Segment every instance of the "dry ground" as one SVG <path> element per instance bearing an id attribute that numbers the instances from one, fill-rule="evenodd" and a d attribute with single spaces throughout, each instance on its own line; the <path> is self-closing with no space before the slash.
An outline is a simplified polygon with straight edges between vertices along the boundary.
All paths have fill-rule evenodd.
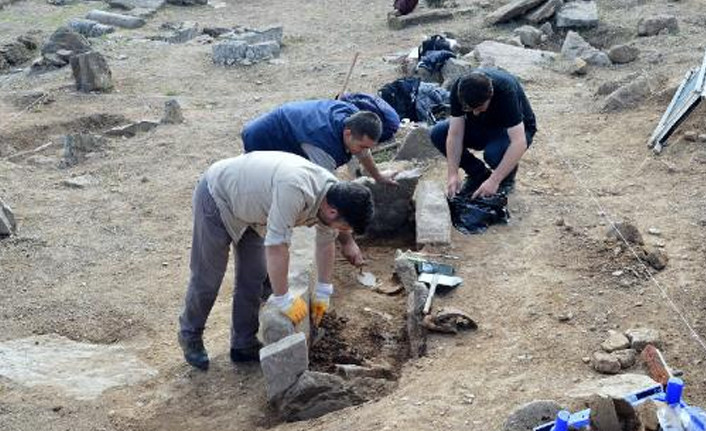
<path id="1" fill-rule="evenodd" d="M 635 263 L 603 247 L 607 218 L 631 217 L 644 233 L 650 226 L 662 230 L 659 238 L 646 235 L 647 242 L 663 241 L 670 260 L 666 269 L 655 276 L 700 335 L 706 337 L 706 293 L 703 289 L 706 151 L 702 144 L 675 139 L 661 157 L 650 156 L 645 144 L 671 95 L 658 94 L 634 110 L 609 115 L 598 113 L 595 91 L 601 83 L 641 72 L 664 78 L 664 89 L 674 89 L 687 69 L 700 63 L 704 50 L 706 14 L 701 0 L 600 1 L 602 25 L 588 36 L 603 47 L 633 39 L 639 17 L 671 12 L 680 19 L 681 33 L 636 40 L 643 53 L 636 63 L 591 72 L 581 79 L 551 72 L 525 86 L 541 127 L 535 143 L 522 162 L 517 192 L 511 197 L 512 221 L 478 237 L 456 234 L 450 252 L 464 257 L 459 269 L 467 283 L 452 295 L 439 301 L 468 310 L 481 326 L 477 332 L 455 337 L 431 336 L 429 356 L 404 365 L 397 390 L 382 399 L 304 423 L 277 424 L 267 410 L 258 366 L 232 366 L 227 357 L 231 274 L 209 322 L 206 341 L 214 363 L 209 373 L 192 372 L 183 362 L 175 342 L 176 320 L 187 283 L 190 236 L 190 197 L 197 177 L 212 161 L 240 153 L 239 131 L 245 121 L 287 100 L 334 96 L 340 86 L 354 51 L 362 51 L 350 88 L 369 92 L 398 77 L 394 66 L 381 61 L 383 55 L 416 46 L 424 36 L 448 30 L 472 42 L 511 32 L 512 25 L 487 30 L 480 21 L 491 2 L 459 1 L 479 11 L 465 18 L 398 31 L 387 30 L 384 17 L 390 6 L 386 0 L 225 1 L 226 7 L 164 8 L 141 30 L 125 31 L 93 42 L 108 57 L 117 88 L 112 94 L 76 94 L 68 70 L 28 78 L 22 74 L 0 76 L 1 99 L 21 90 L 38 89 L 52 93 L 55 102 L 24 113 L 7 103 L 0 104 L 1 156 L 38 146 L 86 123 L 82 118 L 93 114 L 120 115 L 130 119 L 159 118 L 165 99 L 176 96 L 182 104 L 187 124 L 162 127 L 131 140 L 113 140 L 105 152 L 69 170 L 0 161 L 0 196 L 14 208 L 21 229 L 18 237 L 0 242 L 0 341 L 53 332 L 75 340 L 124 345 L 160 371 L 158 377 L 143 385 L 113 390 L 91 403 L 58 397 L 49 390 L 27 389 L 7 380 L 0 381 L 0 428 L 4 430 L 234 430 L 274 427 L 281 430 L 413 429 L 499 429 L 511 408 L 537 398 L 566 402 L 565 389 L 598 376 L 583 361 L 605 339 L 608 330 L 648 325 L 662 331 L 668 362 L 685 372 L 687 400 L 706 406 L 705 355 L 651 282 L 612 273 Z M 139 38 L 156 32 L 162 21 L 189 20 L 212 26 L 285 24 L 283 64 L 224 69 L 211 64 L 209 44 L 166 45 Z M 103 4 L 85 3 L 58 8 L 39 0 L 25 0 L 0 11 L 0 36 L 4 41 L 33 28 L 47 35 L 68 18 Z M 351 316 L 386 304 L 355 288 L 348 267 L 337 269 L 337 314 Z M 378 276 L 389 276 L 392 269 L 392 250 L 369 247 Z M 81 191 L 59 185 L 64 178 L 85 173 L 100 177 L 100 184 Z M 681 130 L 706 130 L 702 109 Z M 570 321 L 560 323 L 558 315 L 572 314 Z M 444 176 L 441 164 L 429 175 Z M 476 396 L 472 405 L 463 402 L 469 393 Z"/>

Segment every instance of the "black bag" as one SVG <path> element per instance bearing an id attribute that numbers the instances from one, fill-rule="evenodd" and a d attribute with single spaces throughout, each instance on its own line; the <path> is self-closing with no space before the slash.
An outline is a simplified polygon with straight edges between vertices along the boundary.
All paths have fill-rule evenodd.
<path id="1" fill-rule="evenodd" d="M 469 195 L 458 195 L 449 200 L 449 204 L 452 222 L 455 228 L 465 234 L 474 234 L 484 232 L 488 226 L 498 223 L 506 224 L 510 216 L 507 206 L 507 195 L 500 193 L 493 196 L 471 199 Z"/>
<path id="2" fill-rule="evenodd" d="M 418 58 L 421 60 L 425 53 L 429 51 L 452 51 L 450 43 L 444 36 L 438 34 L 429 37 L 422 42 L 418 49 Z"/>
<path id="3" fill-rule="evenodd" d="M 378 90 L 378 95 L 395 110 L 401 119 L 407 118 L 411 121 L 418 121 L 416 109 L 416 102 L 417 92 L 419 87 L 420 79 L 415 77 L 410 77 L 406 78 L 401 78 L 385 85 Z"/>

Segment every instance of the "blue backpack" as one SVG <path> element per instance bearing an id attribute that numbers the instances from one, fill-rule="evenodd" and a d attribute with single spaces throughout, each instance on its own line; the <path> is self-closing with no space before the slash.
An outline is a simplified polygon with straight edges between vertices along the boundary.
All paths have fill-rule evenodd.
<path id="1" fill-rule="evenodd" d="M 369 111 L 375 113 L 380 119 L 382 123 L 382 133 L 379 141 L 382 142 L 389 140 L 393 137 L 399 128 L 401 122 L 398 114 L 393 107 L 380 97 L 374 95 L 363 93 L 345 93 L 338 99 L 352 104 L 362 111 Z"/>

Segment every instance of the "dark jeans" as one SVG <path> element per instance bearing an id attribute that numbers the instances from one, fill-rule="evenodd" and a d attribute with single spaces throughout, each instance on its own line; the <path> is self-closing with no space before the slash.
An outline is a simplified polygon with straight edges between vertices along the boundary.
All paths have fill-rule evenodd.
<path id="1" fill-rule="evenodd" d="M 490 128 L 472 127 L 466 123 L 463 141 L 464 150 L 461 155 L 460 166 L 470 178 L 480 181 L 487 179 L 491 173 L 487 166 L 495 170 L 500 163 L 511 143 L 506 128 Z M 445 120 L 435 124 L 430 133 L 432 142 L 439 151 L 446 156 L 446 143 L 449 127 L 449 120 Z M 476 157 L 467 149 L 482 151 L 485 163 Z M 527 146 L 531 146 L 534 131 L 526 131 Z M 513 180 L 517 171 L 517 167 L 507 176 L 506 180 Z"/>
<path id="2" fill-rule="evenodd" d="M 208 190 L 207 181 L 202 178 L 195 190 L 193 198 L 194 221 L 190 264 L 191 274 L 185 300 L 184 308 L 179 319 L 181 336 L 188 340 L 201 339 L 207 319 L 213 306 L 226 271 L 232 239 L 223 224 L 216 204 Z M 234 247 L 236 267 L 236 275 L 232 306 L 231 339 L 231 348 L 248 348 L 257 344 L 258 316 L 263 287 L 267 274 L 264 241 L 253 229 L 248 228 Z"/>

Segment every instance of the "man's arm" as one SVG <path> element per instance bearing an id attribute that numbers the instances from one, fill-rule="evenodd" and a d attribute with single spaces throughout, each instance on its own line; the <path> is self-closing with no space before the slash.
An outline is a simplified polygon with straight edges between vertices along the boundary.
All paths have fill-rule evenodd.
<path id="1" fill-rule="evenodd" d="M 341 246 L 342 253 L 351 264 L 357 267 L 361 267 L 364 263 L 364 259 L 361 251 L 354 239 L 351 233 L 346 231 L 340 231 L 338 236 L 338 240 Z"/>
<path id="2" fill-rule="evenodd" d="M 527 144 L 525 132 L 524 123 L 520 123 L 512 127 L 507 130 L 510 140 L 510 144 L 501 161 L 497 168 L 493 171 L 491 175 L 476 191 L 472 196 L 472 198 L 487 196 L 497 193 L 500 182 L 516 167 L 519 161 L 527 149 Z"/>
<path id="3" fill-rule="evenodd" d="M 460 184 L 458 174 L 463 147 L 463 141 L 465 130 L 465 117 L 451 117 L 449 124 L 449 128 L 446 143 L 447 171 L 447 196 L 452 197 L 456 195 L 460 188 Z"/>
<path id="4" fill-rule="evenodd" d="M 376 182 L 387 184 L 397 184 L 394 180 L 394 174 L 389 176 L 382 174 L 378 169 L 371 153 L 368 149 L 364 154 L 357 156 L 361 164 L 364 168 Z"/>
<path id="5" fill-rule="evenodd" d="M 318 277 L 318 282 L 323 283 L 330 284 L 332 279 L 333 270 L 335 261 L 335 240 L 324 240 L 317 237 L 315 254 Z"/>
<path id="6" fill-rule="evenodd" d="M 289 256 L 288 244 L 280 244 L 274 245 L 266 246 L 266 256 L 267 270 L 273 293 L 278 296 L 285 295 L 288 291 L 288 278 Z"/>

